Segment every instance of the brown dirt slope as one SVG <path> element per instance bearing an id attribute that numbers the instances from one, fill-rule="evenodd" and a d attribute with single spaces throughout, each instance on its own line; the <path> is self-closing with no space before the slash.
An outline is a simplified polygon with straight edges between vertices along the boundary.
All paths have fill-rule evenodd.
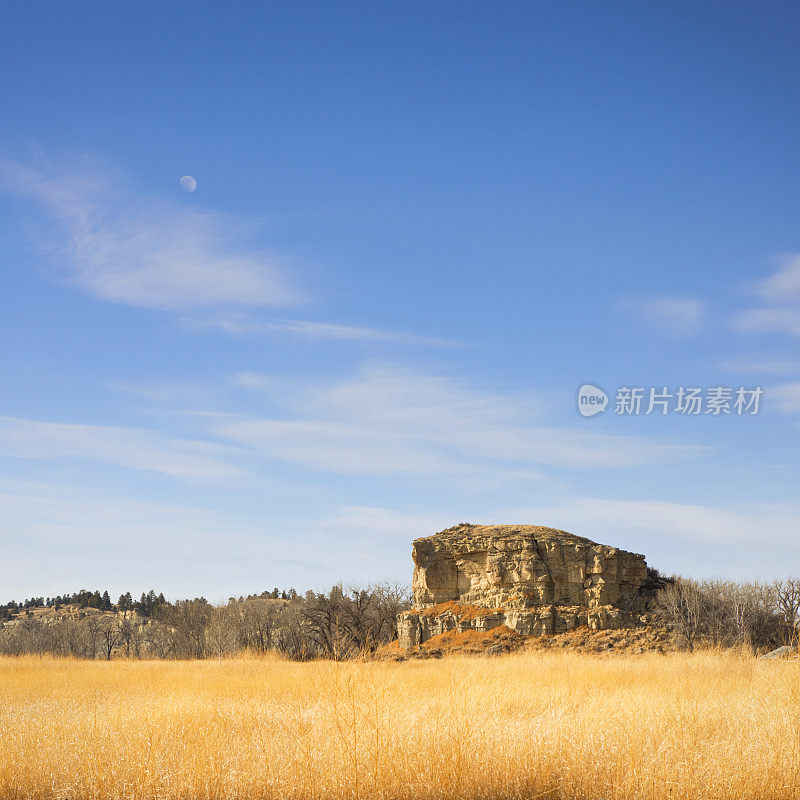
<path id="1" fill-rule="evenodd" d="M 560 649 L 587 653 L 630 654 L 653 652 L 672 652 L 679 648 L 672 633 L 666 629 L 653 626 L 593 631 L 586 626 L 561 634 L 546 636 L 523 636 L 503 625 L 487 631 L 468 630 L 463 632 L 451 631 L 432 637 L 420 646 L 410 651 L 402 651 L 396 641 L 382 647 L 375 653 L 376 657 L 402 660 L 406 658 L 436 658 L 448 655 L 497 655 L 514 652 L 522 649 L 535 651 Z"/>

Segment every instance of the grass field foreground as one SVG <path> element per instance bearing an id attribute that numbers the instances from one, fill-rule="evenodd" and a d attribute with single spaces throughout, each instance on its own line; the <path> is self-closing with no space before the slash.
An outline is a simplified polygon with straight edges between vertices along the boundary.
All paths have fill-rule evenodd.
<path id="1" fill-rule="evenodd" d="M 800 662 L 767 662 L 730 654 L 600 657 L 582 654 L 525 652 L 505 657 L 385 662 L 289 662 L 271 658 L 184 662 L 128 661 L 95 662 L 38 658 L 0 659 L 0 797 L 5 799 L 222 800 L 229 798 L 536 798 L 587 800 L 675 800 L 787 799 L 800 797 Z"/>

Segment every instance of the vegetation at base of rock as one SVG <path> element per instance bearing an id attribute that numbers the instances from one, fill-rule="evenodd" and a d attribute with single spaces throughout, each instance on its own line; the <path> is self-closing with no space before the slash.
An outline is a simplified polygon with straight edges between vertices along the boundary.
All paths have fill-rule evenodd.
<path id="1" fill-rule="evenodd" d="M 0 764 L 0 796 L 5 800 L 217 800 L 225 797 L 240 800 L 350 800 L 358 797 L 409 800 L 550 798 L 554 800 L 666 800 L 678 797 L 688 800 L 786 800 L 800 795 L 800 703 L 800 661 L 761 661 L 728 651 L 609 657 L 562 651 L 523 651 L 500 658 L 454 658 L 396 663 L 359 660 L 295 662 L 273 656 L 184 662 L 132 661 L 92 662 L 44 657 L 0 658 L 2 757 Z"/>

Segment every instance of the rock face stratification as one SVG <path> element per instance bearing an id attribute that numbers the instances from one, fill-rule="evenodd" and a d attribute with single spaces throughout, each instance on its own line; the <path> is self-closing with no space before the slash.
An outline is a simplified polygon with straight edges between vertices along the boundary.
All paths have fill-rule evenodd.
<path id="1" fill-rule="evenodd" d="M 412 544 L 414 608 L 398 617 L 400 647 L 411 650 L 431 637 L 447 631 L 487 630 L 502 624 L 525 636 L 561 633 L 583 625 L 596 630 L 633 624 L 644 610 L 648 571 L 644 556 L 613 548 L 558 529 L 526 525 L 475 525 L 464 523 L 431 536 L 418 539 Z"/>

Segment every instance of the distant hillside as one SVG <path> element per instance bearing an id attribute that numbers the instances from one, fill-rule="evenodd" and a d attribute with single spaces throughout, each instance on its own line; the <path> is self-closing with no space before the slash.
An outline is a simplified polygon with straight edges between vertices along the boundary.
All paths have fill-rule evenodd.
<path id="1" fill-rule="evenodd" d="M 107 593 L 82 591 L 66 598 L 41 598 L 3 605 L 0 620 L 0 654 L 46 653 L 91 659 L 124 657 L 147 658 L 203 658 L 245 652 L 279 651 L 292 658 L 341 657 L 370 652 L 397 636 L 397 616 L 409 606 L 408 587 L 384 584 L 363 588 L 333 587 L 328 594 L 308 591 L 303 597 L 292 589 L 229 599 L 226 605 L 212 606 L 204 597 L 170 602 L 152 590 L 134 603 L 129 594 L 121 596 L 117 603 L 111 603 Z"/>

